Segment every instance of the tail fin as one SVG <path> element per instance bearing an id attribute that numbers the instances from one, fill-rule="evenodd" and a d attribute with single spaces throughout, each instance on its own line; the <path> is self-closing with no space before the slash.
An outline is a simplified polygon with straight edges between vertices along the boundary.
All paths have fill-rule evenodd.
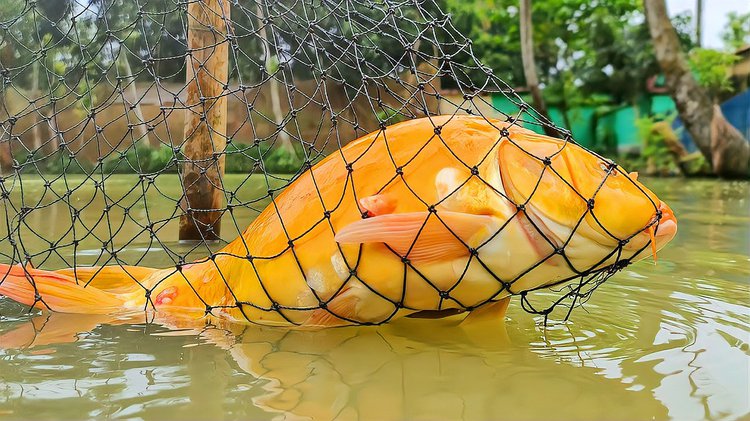
<path id="1" fill-rule="evenodd" d="M 143 284 L 147 277 L 158 270 L 157 269 L 135 266 L 126 266 L 115 265 L 111 266 L 78 267 L 58 270 L 55 273 L 68 276 L 77 280 L 79 285 L 85 286 L 87 289 L 93 287 L 114 294 L 119 294 L 130 293 L 143 289 L 139 286 L 139 282 L 143 288 L 150 288 L 154 285 L 147 285 Z"/>
<path id="2" fill-rule="evenodd" d="M 0 264 L 0 295 L 4 295 L 20 303 L 27 305 L 59 312 L 70 313 L 105 314 L 114 312 L 122 309 L 125 299 L 114 293 L 90 286 L 84 287 L 85 283 L 79 284 L 73 277 L 66 274 L 30 268 Z M 137 283 L 133 282 L 134 288 L 139 288 Z"/>

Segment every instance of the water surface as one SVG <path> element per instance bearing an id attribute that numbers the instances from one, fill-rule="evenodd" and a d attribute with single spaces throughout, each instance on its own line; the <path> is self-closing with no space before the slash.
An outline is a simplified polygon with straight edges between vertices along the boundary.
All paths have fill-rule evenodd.
<path id="1" fill-rule="evenodd" d="M 603 285 L 582 308 L 574 310 L 569 322 L 560 322 L 565 312 L 555 312 L 547 326 L 513 302 L 504 328 L 500 322 L 461 328 L 456 319 L 399 321 L 380 327 L 341 328 L 313 332 L 207 323 L 193 325 L 167 320 L 151 324 L 137 318 L 114 320 L 99 316 L 29 313 L 26 308 L 0 298 L 0 419 L 119 418 L 168 419 L 317 419 L 361 420 L 614 419 L 740 419 L 750 415 L 750 182 L 666 179 L 645 182 L 674 209 L 679 221 L 679 235 L 660 255 L 657 266 L 648 260 L 630 266 Z M 31 211 L 21 236 L 33 261 L 53 269 L 75 261 L 79 264 L 106 263 L 102 247 L 119 248 L 123 259 L 140 259 L 144 265 L 169 265 L 191 246 L 152 240 L 139 220 L 162 220 L 158 238 L 175 238 L 177 221 L 170 216 L 180 187 L 168 183 L 112 210 L 111 220 L 102 220 L 85 211 L 74 221 L 83 229 L 113 233 L 114 241 L 104 247 L 100 236 L 87 236 L 74 248 L 71 242 L 71 213 L 66 202 Z M 94 187 L 78 179 L 81 185 L 69 202 L 101 211 L 104 201 Z M 239 177 L 234 184 L 243 200 L 250 200 L 264 189 L 240 184 Z M 134 180 L 123 177 L 121 192 L 113 182 L 107 195 L 125 197 Z M 25 188 L 38 189 L 34 196 L 46 201 L 44 181 L 24 180 Z M 225 220 L 225 238 L 240 229 Z M 255 212 L 244 209 L 237 219 L 251 219 Z M 11 247 L 0 245 L 5 264 Z M 206 247 L 200 246 L 191 255 L 206 255 Z M 52 241 L 59 253 L 47 253 Z"/>

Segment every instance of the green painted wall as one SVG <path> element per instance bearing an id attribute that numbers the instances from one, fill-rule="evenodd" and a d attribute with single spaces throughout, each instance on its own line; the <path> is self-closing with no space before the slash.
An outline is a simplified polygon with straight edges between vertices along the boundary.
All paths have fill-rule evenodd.
<path id="1" fill-rule="evenodd" d="M 665 95 L 644 96 L 636 105 L 616 107 L 600 111 L 595 107 L 573 107 L 567 113 L 571 131 L 575 140 L 586 147 L 601 150 L 612 150 L 616 149 L 620 152 L 638 150 L 642 144 L 635 122 L 637 117 L 652 114 L 668 115 L 676 111 L 675 104 L 669 96 Z M 492 103 L 495 108 L 510 115 L 518 115 L 518 107 L 502 95 L 492 95 Z M 567 127 L 561 108 L 551 106 L 548 111 L 551 119 L 554 123 L 562 127 Z M 539 133 L 543 133 L 542 128 L 535 124 L 524 121 L 523 126 Z M 522 95 L 523 100 L 529 102 L 531 98 L 527 95 Z"/>
<path id="2" fill-rule="evenodd" d="M 577 107 L 570 110 L 567 114 L 570 124 L 570 129 L 575 140 L 579 143 L 587 147 L 594 147 L 596 140 L 596 128 L 594 124 L 596 107 Z M 501 95 L 493 95 L 492 100 L 493 106 L 497 109 L 507 114 L 515 116 L 518 115 L 519 108 L 513 102 Z M 555 124 L 561 127 L 567 127 L 563 113 L 561 109 L 553 106 L 548 109 L 549 117 Z M 533 122 L 522 122 L 523 126 L 535 132 L 542 134 L 544 133 L 543 128 Z M 525 102 L 530 103 L 531 99 L 529 95 L 521 95 Z M 528 120 L 529 116 L 522 116 Z"/>

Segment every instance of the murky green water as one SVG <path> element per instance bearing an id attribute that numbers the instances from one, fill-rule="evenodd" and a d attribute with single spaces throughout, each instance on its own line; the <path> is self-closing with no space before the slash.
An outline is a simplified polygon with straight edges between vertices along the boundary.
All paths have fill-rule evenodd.
<path id="1" fill-rule="evenodd" d="M 312 332 L 240 326 L 168 328 L 135 320 L 106 320 L 88 316 L 26 314 L 25 308 L 0 298 L 0 419 L 117 418 L 170 419 L 287 419 L 310 418 L 318 420 L 459 419 L 739 419 L 750 415 L 750 183 L 669 179 L 646 182 L 674 209 L 679 221 L 679 234 L 672 244 L 660 253 L 658 266 L 648 261 L 633 265 L 607 282 L 567 323 L 552 322 L 546 327 L 513 303 L 506 325 L 458 327 L 456 320 L 406 320 L 375 328 L 343 328 Z M 114 236 L 117 245 L 129 244 L 123 258 L 142 259 L 145 265 L 171 264 L 170 250 L 181 253 L 189 249 L 174 243 L 154 244 L 148 253 L 149 238 L 136 224 L 147 210 L 135 202 L 121 226 Z M 31 255 L 48 247 L 46 240 L 66 244 L 71 217 L 67 207 L 54 206 L 29 214 L 29 225 L 45 237 L 27 242 Z M 163 198 L 176 196 L 176 185 L 148 193 L 150 218 L 168 218 L 175 203 Z M 87 237 L 79 244 L 78 264 L 93 264 L 101 253 L 101 240 Z M 44 267 L 59 267 L 72 258 L 61 248 L 61 256 L 40 254 L 33 261 L 45 260 Z M 176 221 L 164 223 L 158 237 L 175 238 Z M 84 186 L 72 197 L 82 204 L 94 189 Z M 90 228 L 98 223 L 83 214 L 78 223 Z M 254 187 L 245 186 L 241 196 L 253 196 Z M 125 213 L 113 208 L 113 220 Z M 8 245 L 0 245 L 0 252 L 8 253 Z M 37 197 L 45 191 L 40 181 Z M 232 229 L 225 223 L 226 237 Z"/>

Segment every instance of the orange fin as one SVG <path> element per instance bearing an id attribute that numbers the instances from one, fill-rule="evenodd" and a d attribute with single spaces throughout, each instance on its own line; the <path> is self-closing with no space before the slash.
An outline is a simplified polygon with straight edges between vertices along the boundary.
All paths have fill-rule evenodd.
<path id="1" fill-rule="evenodd" d="M 482 323 L 486 322 L 499 323 L 503 323 L 510 301 L 511 297 L 509 296 L 496 301 L 490 302 L 470 312 L 460 324 L 464 325 Z"/>
<path id="2" fill-rule="evenodd" d="M 116 294 L 121 293 L 127 293 L 142 289 L 138 284 L 158 269 L 134 266 L 124 266 L 114 265 L 112 266 L 103 266 L 68 268 L 55 271 L 56 273 L 77 279 L 78 283 L 87 287 L 94 287 L 101 290 Z"/>
<path id="3" fill-rule="evenodd" d="M 67 313 L 106 314 L 121 309 L 124 301 L 114 295 L 93 287 L 87 287 L 77 284 L 74 278 L 54 272 L 0 264 L 0 293 L 20 303 L 38 308 Z M 39 299 L 35 296 L 38 292 Z"/>
<path id="4" fill-rule="evenodd" d="M 349 288 L 346 288 L 338 294 L 338 295 L 328 302 L 327 308 L 323 309 L 314 310 L 309 319 L 305 322 L 305 326 L 316 327 L 327 327 L 344 326 L 352 323 L 344 319 L 355 319 L 356 306 L 359 300 L 355 295 L 349 292 Z"/>
<path id="5" fill-rule="evenodd" d="M 374 216 L 392 213 L 395 209 L 397 204 L 393 198 L 385 194 L 378 194 L 361 198 L 359 201 L 360 206 L 367 212 L 369 216 Z"/>
<path id="6" fill-rule="evenodd" d="M 445 211 L 441 211 L 434 214 L 427 212 L 400 213 L 377 216 L 357 221 L 346 226 L 336 235 L 336 242 L 347 244 L 372 243 L 385 243 L 402 256 L 408 257 L 412 262 L 430 262 L 442 260 L 449 260 L 468 255 L 472 237 L 486 229 L 492 224 L 494 218 L 487 216 Z"/>

